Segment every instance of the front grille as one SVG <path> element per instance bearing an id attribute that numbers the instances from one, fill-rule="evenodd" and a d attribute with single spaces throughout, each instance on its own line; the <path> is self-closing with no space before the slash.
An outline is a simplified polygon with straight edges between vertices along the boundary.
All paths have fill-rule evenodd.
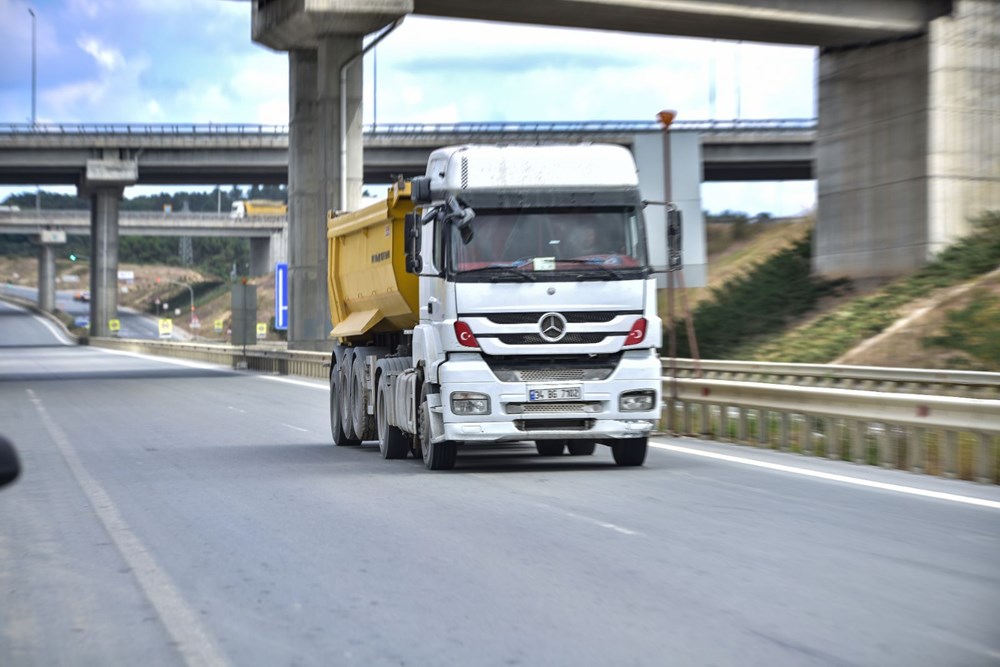
<path id="1" fill-rule="evenodd" d="M 511 403 L 507 404 L 507 413 L 513 414 L 571 413 L 590 412 L 599 411 L 600 403 L 596 402 L 570 402 L 562 403 L 554 402 L 550 403 L 544 402 L 526 402 L 524 403 Z"/>
<path id="2" fill-rule="evenodd" d="M 620 312 L 610 311 L 584 311 L 582 312 L 565 312 L 561 313 L 569 323 L 604 323 L 609 322 L 617 316 L 631 314 L 641 314 L 641 311 L 624 311 Z M 539 321 L 545 312 L 530 312 L 526 313 L 493 313 L 482 315 L 467 315 L 467 317 L 478 316 L 484 316 L 491 322 L 495 324 L 533 324 Z"/>
<path id="3" fill-rule="evenodd" d="M 592 429 L 594 424 L 595 420 L 591 419 L 534 419 L 530 420 L 515 420 L 514 424 L 517 429 L 525 432 L 549 430 L 565 430 L 586 431 Z"/>
<path id="4" fill-rule="evenodd" d="M 536 369 L 530 370 L 514 371 L 514 380 L 519 381 L 531 382 L 550 381 L 554 382 L 563 381 L 580 381 L 584 380 L 586 374 L 584 369 Z M 606 379 L 604 378 L 592 378 L 595 379 Z"/>
<path id="5" fill-rule="evenodd" d="M 601 333 L 569 333 L 560 340 L 555 342 L 547 340 L 538 334 L 511 334 L 501 335 L 497 337 L 502 343 L 509 345 L 528 345 L 551 344 L 559 345 L 580 344 L 593 344 L 603 342 L 606 337 L 615 334 Z"/>
<path id="6" fill-rule="evenodd" d="M 600 381 L 607 379 L 613 373 L 621 358 L 621 353 L 610 355 L 599 355 L 547 356 L 543 359 L 518 357 L 499 357 L 487 356 L 486 360 L 495 376 L 502 382 L 518 382 Z"/>

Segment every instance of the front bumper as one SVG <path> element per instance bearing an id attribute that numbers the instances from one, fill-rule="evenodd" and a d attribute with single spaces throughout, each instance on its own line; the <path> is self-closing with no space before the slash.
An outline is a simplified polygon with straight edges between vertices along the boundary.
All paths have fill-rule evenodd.
<path id="1" fill-rule="evenodd" d="M 432 409 L 441 416 L 443 438 L 471 444 L 510 441 L 567 438 L 599 441 L 646 436 L 652 431 L 661 414 L 661 364 L 653 350 L 630 352 L 623 356 L 617 368 L 606 380 L 576 382 L 582 389 L 581 399 L 572 401 L 528 402 L 528 388 L 545 382 L 500 382 L 482 359 L 471 355 L 446 362 L 439 369 L 441 405 Z M 489 396 L 490 415 L 456 415 L 451 410 L 450 397 L 453 392 L 476 392 Z M 654 395 L 653 410 L 621 412 L 618 405 L 621 394 L 640 390 L 652 391 Z"/>

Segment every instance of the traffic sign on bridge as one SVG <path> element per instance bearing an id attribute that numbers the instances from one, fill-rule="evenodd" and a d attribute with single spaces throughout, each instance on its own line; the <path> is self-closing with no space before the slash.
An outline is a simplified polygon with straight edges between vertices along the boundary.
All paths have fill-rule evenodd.
<path id="1" fill-rule="evenodd" d="M 288 305 L 289 301 L 288 278 L 288 267 L 287 263 L 277 263 L 275 273 L 275 322 L 274 326 L 276 330 L 288 330 Z"/>

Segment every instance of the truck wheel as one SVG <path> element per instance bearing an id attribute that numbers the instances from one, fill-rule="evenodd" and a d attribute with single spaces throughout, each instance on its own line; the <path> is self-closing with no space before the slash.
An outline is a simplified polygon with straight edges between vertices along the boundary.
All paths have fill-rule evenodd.
<path id="1" fill-rule="evenodd" d="M 565 448 L 566 441 L 562 439 L 556 439 L 552 440 L 537 440 L 535 443 L 537 451 L 540 456 L 547 457 L 561 456 Z"/>
<path id="2" fill-rule="evenodd" d="M 388 392 L 388 381 L 386 376 L 382 375 L 379 380 L 376 397 L 376 407 L 378 440 L 380 452 L 384 459 L 399 459 L 406 458 L 410 450 L 412 438 L 403 432 L 397 427 L 389 425 L 387 403 L 389 399 Z"/>
<path id="3" fill-rule="evenodd" d="M 591 455 L 595 452 L 596 446 L 596 442 L 591 440 L 572 440 L 572 439 L 567 442 L 567 447 L 569 455 L 574 456 L 586 456 Z"/>
<path id="4" fill-rule="evenodd" d="M 617 465 L 622 466 L 641 466 L 644 462 L 647 450 L 648 438 L 645 437 L 616 440 L 611 443 L 613 458 Z"/>
<path id="5" fill-rule="evenodd" d="M 368 394 L 365 379 L 365 361 L 361 355 L 356 354 L 354 359 L 351 377 L 352 381 L 352 401 L 351 408 L 352 426 L 358 439 L 363 441 L 375 439 L 376 433 L 375 415 L 368 415 Z"/>
<path id="6" fill-rule="evenodd" d="M 333 441 L 336 446 L 352 446 L 359 445 L 360 441 L 349 438 L 344 432 L 343 423 L 343 414 L 341 410 L 340 381 L 340 375 L 338 366 L 334 366 L 331 371 L 330 380 L 330 414 L 331 430 Z"/>
<path id="7" fill-rule="evenodd" d="M 338 365 L 337 372 L 338 376 L 337 381 L 342 428 L 346 437 L 351 440 L 359 440 L 354 431 L 352 416 L 353 398 L 352 392 L 353 380 L 353 365 L 354 357 L 353 350 L 347 349 Z"/>
<path id="8" fill-rule="evenodd" d="M 436 443 L 431 443 L 430 411 L 424 390 L 422 390 L 422 399 L 419 410 L 418 418 L 419 422 L 418 429 L 423 461 L 428 470 L 449 470 L 453 468 L 457 457 L 457 443 L 453 441 L 443 441 Z"/>

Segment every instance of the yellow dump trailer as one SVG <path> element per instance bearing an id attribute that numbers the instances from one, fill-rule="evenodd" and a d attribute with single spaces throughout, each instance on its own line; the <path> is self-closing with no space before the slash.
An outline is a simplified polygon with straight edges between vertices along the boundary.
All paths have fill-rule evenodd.
<path id="1" fill-rule="evenodd" d="M 359 342 L 377 331 L 396 332 L 412 328 L 418 321 L 418 278 L 405 270 L 405 249 L 404 216 L 413 210 L 409 183 L 397 183 L 390 188 L 387 199 L 354 212 L 337 216 L 329 212 L 327 221 L 328 255 L 328 295 L 333 328 L 330 334 L 342 343 Z"/>

